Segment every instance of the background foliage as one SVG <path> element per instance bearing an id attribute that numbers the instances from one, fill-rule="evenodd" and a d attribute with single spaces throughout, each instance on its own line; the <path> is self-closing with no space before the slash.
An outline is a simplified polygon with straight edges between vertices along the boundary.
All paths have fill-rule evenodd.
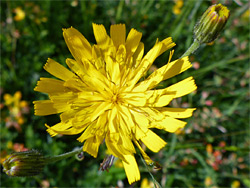
<path id="1" fill-rule="evenodd" d="M 149 169 L 159 183 L 164 187 L 249 187 L 249 147 L 250 143 L 249 134 L 249 79 L 250 75 L 249 64 L 249 2 L 241 0 L 201 1 L 188 0 L 184 1 L 134 1 L 130 0 L 120 1 L 99 1 L 95 0 L 85 1 L 72 0 L 68 1 L 1 1 L 1 83 L 0 87 L 1 99 L 1 164 L 8 153 L 34 148 L 46 155 L 56 155 L 69 151 L 82 145 L 75 140 L 76 136 L 50 137 L 47 133 L 44 125 L 46 121 L 50 126 L 60 121 L 57 115 L 38 117 L 34 116 L 32 101 L 42 99 L 47 99 L 47 96 L 33 91 L 37 81 L 41 76 L 50 77 L 42 68 L 49 57 L 65 65 L 65 59 L 71 57 L 62 36 L 62 28 L 74 27 L 80 31 L 91 43 L 95 43 L 92 28 L 92 23 L 104 24 L 108 31 L 111 24 L 125 23 L 128 31 L 133 27 L 143 33 L 142 41 L 145 45 L 147 51 L 152 47 L 157 37 L 161 40 L 171 35 L 176 44 L 173 60 L 181 56 L 191 44 L 193 39 L 192 29 L 200 16 L 211 4 L 222 3 L 230 9 L 231 15 L 226 27 L 217 40 L 212 44 L 203 46 L 190 58 L 193 63 L 193 68 L 167 82 L 161 83 L 165 86 L 192 75 L 194 76 L 198 87 L 198 91 L 173 102 L 170 106 L 189 107 L 197 107 L 194 117 L 190 118 L 186 127 L 175 134 L 169 134 L 162 131 L 156 131 L 169 144 L 157 154 L 148 152 L 150 156 L 162 165 L 162 170 Z M 78 161 L 74 157 L 46 166 L 45 170 L 38 176 L 26 178 L 11 178 L 4 174 L 1 167 L 1 187 L 116 187 L 129 186 L 123 169 L 118 160 L 108 172 L 98 172 L 99 165 L 106 155 L 104 145 L 102 145 L 97 160 L 86 154 L 84 161 Z M 139 155 L 135 155 L 139 164 L 143 182 L 138 182 L 131 186 L 138 187 L 152 186 L 151 178 Z M 156 60 L 154 69 L 163 65 L 168 61 L 168 52 Z"/>

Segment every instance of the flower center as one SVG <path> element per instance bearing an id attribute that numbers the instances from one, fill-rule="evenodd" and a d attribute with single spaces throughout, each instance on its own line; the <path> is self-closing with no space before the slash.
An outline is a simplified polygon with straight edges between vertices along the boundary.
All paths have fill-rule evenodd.
<path id="1" fill-rule="evenodd" d="M 119 99 L 118 94 L 114 93 L 112 96 L 111 101 L 112 103 L 116 103 L 117 104 Z"/>

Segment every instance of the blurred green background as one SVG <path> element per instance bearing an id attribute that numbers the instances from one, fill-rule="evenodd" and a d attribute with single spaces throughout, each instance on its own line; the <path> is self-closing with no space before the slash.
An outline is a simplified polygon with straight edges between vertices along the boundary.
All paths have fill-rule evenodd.
<path id="1" fill-rule="evenodd" d="M 40 77 L 52 77 L 42 68 L 49 57 L 65 65 L 65 59 L 72 57 L 64 41 L 62 34 L 62 28 L 67 28 L 72 26 L 77 29 L 93 44 L 95 43 L 92 27 L 92 22 L 103 24 L 109 33 L 110 24 L 125 23 L 128 31 L 133 27 L 143 33 L 142 41 L 147 51 L 153 46 L 157 38 L 162 39 L 171 36 L 176 44 L 173 60 L 179 58 L 191 44 L 193 40 L 192 29 L 199 18 L 211 4 L 221 3 L 227 6 L 231 13 L 230 18 L 224 30 L 214 43 L 201 46 L 194 55 L 190 57 L 194 67 L 184 73 L 162 84 L 168 85 L 174 83 L 190 76 L 194 76 L 198 87 L 197 92 L 174 101 L 170 106 L 181 107 L 196 107 L 197 109 L 185 128 L 172 135 L 163 131 L 156 131 L 169 144 L 158 153 L 153 153 L 147 150 L 150 157 L 162 165 L 162 170 L 149 169 L 159 183 L 164 187 L 250 187 L 249 174 L 249 148 L 250 144 L 249 115 L 249 79 L 250 75 L 249 64 L 249 2 L 241 0 L 201 1 L 188 0 L 164 1 L 134 1 L 130 0 L 120 1 L 79 1 L 75 0 L 61 1 L 1 1 L 1 83 L 0 87 L 1 101 L 1 145 L 0 162 L 2 163 L 7 155 L 14 151 L 21 151 L 29 149 L 36 149 L 46 155 L 57 155 L 81 146 L 76 140 L 77 136 L 50 137 L 46 131 L 45 122 L 52 125 L 60 121 L 58 115 L 39 117 L 34 116 L 32 101 L 44 99 L 48 96 L 32 91 Z M 85 160 L 79 161 L 74 157 L 46 166 L 41 175 L 25 178 L 11 178 L 1 171 L 0 187 L 129 187 L 125 173 L 118 160 L 108 172 L 97 171 L 106 154 L 103 144 L 96 160 L 85 153 Z M 136 156 L 143 180 L 130 187 L 152 187 L 152 180 L 148 171 L 140 159 L 139 155 Z M 167 62 L 169 53 L 167 51 L 155 61 L 153 68 L 161 67 Z"/>

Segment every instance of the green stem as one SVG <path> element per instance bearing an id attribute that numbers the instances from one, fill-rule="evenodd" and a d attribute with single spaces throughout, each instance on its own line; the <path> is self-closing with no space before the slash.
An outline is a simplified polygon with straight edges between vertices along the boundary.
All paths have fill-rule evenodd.
<path id="1" fill-rule="evenodd" d="M 193 43 L 192 44 L 188 49 L 181 57 L 181 58 L 187 56 L 191 55 L 193 53 L 200 47 L 200 43 L 195 39 Z"/>
<path id="2" fill-rule="evenodd" d="M 77 149 L 70 152 L 55 156 L 50 156 L 45 158 L 45 160 L 47 164 L 50 163 L 56 162 L 63 159 L 73 156 L 82 152 L 83 151 L 83 147 L 79 148 L 81 149 Z"/>
<path id="3" fill-rule="evenodd" d="M 145 166 L 153 181 L 154 185 L 155 188 L 162 188 L 160 184 L 156 181 L 154 177 L 150 171 L 147 164 L 146 163 L 141 154 L 139 154 L 142 161 Z"/>

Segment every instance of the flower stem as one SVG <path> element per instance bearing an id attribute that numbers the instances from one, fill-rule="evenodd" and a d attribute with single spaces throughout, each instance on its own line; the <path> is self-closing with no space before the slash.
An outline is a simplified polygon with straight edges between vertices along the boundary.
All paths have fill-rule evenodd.
<path id="1" fill-rule="evenodd" d="M 156 181 L 154 177 L 150 171 L 147 164 L 146 163 L 141 154 L 139 154 L 142 161 L 148 171 L 148 172 L 150 175 L 153 181 L 154 185 L 155 188 L 162 188 L 160 184 Z"/>
<path id="2" fill-rule="evenodd" d="M 50 163 L 56 162 L 63 159 L 73 156 L 82 152 L 83 152 L 83 147 L 76 149 L 70 152 L 55 156 L 50 156 L 45 158 L 45 160 L 47 164 Z"/>
<path id="3" fill-rule="evenodd" d="M 188 49 L 181 57 L 181 58 L 187 56 L 191 55 L 193 53 L 200 47 L 200 43 L 195 39 L 192 44 Z"/>

